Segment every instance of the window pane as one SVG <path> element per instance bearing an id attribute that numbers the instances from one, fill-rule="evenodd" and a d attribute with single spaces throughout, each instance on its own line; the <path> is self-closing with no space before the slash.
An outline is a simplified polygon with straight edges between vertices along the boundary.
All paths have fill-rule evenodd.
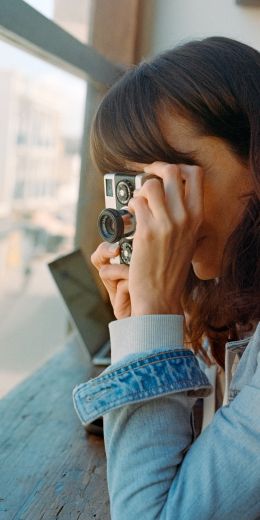
<path id="1" fill-rule="evenodd" d="M 27 3 L 55 22 L 78 39 L 86 43 L 89 41 L 89 28 L 90 8 L 91 0 L 27 0 Z"/>
<path id="2" fill-rule="evenodd" d="M 0 253 L 0 281 L 1 285 L 0 302 L 1 319 L 0 338 L 0 397 L 38 367 L 62 345 L 67 333 L 67 312 L 48 271 L 47 262 L 60 255 L 65 254 L 73 249 L 81 156 L 81 145 L 86 89 L 86 82 L 71 75 L 7 44 L 0 42 Z"/>

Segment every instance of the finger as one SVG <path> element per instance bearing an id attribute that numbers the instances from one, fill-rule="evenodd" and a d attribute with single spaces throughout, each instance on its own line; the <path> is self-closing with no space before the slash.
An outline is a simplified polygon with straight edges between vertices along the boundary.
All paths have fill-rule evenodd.
<path id="1" fill-rule="evenodd" d="M 97 248 L 95 252 L 91 255 L 91 261 L 92 263 L 96 268 L 98 270 L 100 269 L 102 265 L 109 264 L 110 259 L 118 255 L 119 253 L 119 245 L 117 244 L 111 244 L 107 242 L 102 242 Z"/>
<path id="2" fill-rule="evenodd" d="M 114 304 L 114 300 L 116 295 L 117 287 L 117 281 L 115 281 L 105 280 L 101 279 L 103 284 L 105 287 L 108 293 L 112 305 Z"/>
<path id="3" fill-rule="evenodd" d="M 155 161 L 151 166 L 144 168 L 145 172 L 149 173 L 153 173 L 161 178 L 163 182 L 164 189 L 167 209 L 169 214 L 170 218 L 176 222 L 181 221 L 185 218 L 186 212 L 184 198 L 185 200 L 185 191 L 184 186 L 185 182 L 181 174 L 181 170 L 179 165 L 166 163 L 161 161 Z"/>
<path id="4" fill-rule="evenodd" d="M 117 290 L 116 299 L 116 303 L 121 306 L 124 306 L 125 304 L 129 305 L 130 301 L 129 300 L 129 284 L 128 280 L 120 280 L 117 284 Z"/>
<path id="5" fill-rule="evenodd" d="M 101 279 L 109 294 L 110 300 L 113 306 L 114 304 L 114 300 L 116 296 L 117 288 L 119 280 L 124 280 L 124 281 L 128 279 L 128 275 L 129 267 L 125 265 L 110 264 L 108 265 L 102 265 L 99 271 L 99 275 Z"/>
<path id="6" fill-rule="evenodd" d="M 101 280 L 107 291 L 112 305 L 114 306 L 115 296 L 116 298 L 117 286 L 118 280 L 112 280 L 103 278 L 100 273 L 100 276 Z"/>
<path id="7" fill-rule="evenodd" d="M 100 269 L 99 274 L 103 281 L 104 280 L 109 280 L 113 281 L 124 280 L 128 279 L 129 273 L 129 266 L 128 266 L 124 264 L 111 264 L 107 265 L 103 265 Z"/>
<path id="8" fill-rule="evenodd" d="M 204 173 L 202 168 L 198 166 L 181 165 L 182 174 L 186 181 L 185 184 L 185 203 L 190 215 L 196 217 L 203 216 L 204 212 L 204 191 L 203 187 L 204 183 Z"/>
<path id="9" fill-rule="evenodd" d="M 137 232 L 139 228 L 142 223 L 143 223 L 147 224 L 151 219 L 152 218 L 152 214 L 148 206 L 147 200 L 143 197 L 139 196 L 131 199 L 130 200 L 128 204 L 128 208 L 130 212 L 131 212 L 135 215 L 136 223 L 136 230 Z"/>
<path id="10" fill-rule="evenodd" d="M 166 203 L 165 195 L 163 187 L 162 180 L 158 178 L 154 178 L 147 180 L 139 190 L 134 192 L 134 198 L 141 197 L 145 198 L 147 202 L 149 208 L 152 214 L 155 218 L 162 219 L 165 213 L 166 213 L 168 217 Z"/>
<path id="11" fill-rule="evenodd" d="M 114 301 L 114 312 L 117 319 L 123 318 L 127 316 L 131 315 L 131 304 L 129 295 L 129 291 L 128 280 L 121 280 L 118 282 L 116 295 Z"/>
<path id="12" fill-rule="evenodd" d="M 111 303 L 114 309 L 115 315 L 119 315 L 119 312 L 125 312 L 125 308 L 129 306 L 129 290 L 128 279 L 119 279 L 121 280 L 115 279 L 116 280 L 106 279 L 108 280 L 102 278 L 102 281 L 108 292 Z"/>
<path id="13" fill-rule="evenodd" d="M 128 299 L 129 297 L 129 284 L 128 280 L 119 280 L 117 284 L 117 290 L 118 298 L 122 297 L 123 294 L 127 295 Z"/>

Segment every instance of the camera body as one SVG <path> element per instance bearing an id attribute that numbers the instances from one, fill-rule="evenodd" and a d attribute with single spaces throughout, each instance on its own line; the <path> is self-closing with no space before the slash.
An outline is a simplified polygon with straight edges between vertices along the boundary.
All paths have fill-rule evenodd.
<path id="1" fill-rule="evenodd" d="M 105 208 L 121 209 L 127 206 L 129 200 L 133 197 L 133 193 L 135 189 L 140 189 L 143 184 L 144 180 L 146 176 L 145 173 L 135 172 L 117 172 L 113 173 L 104 174 Z"/>
<path id="2" fill-rule="evenodd" d="M 133 190 L 140 189 L 147 177 L 146 173 L 134 172 L 115 172 L 104 174 L 104 181 L 105 205 L 106 210 L 102 211 L 99 217 L 98 224 L 99 232 L 104 239 L 110 242 L 119 243 L 120 249 L 120 253 L 113 261 L 113 263 L 123 263 L 129 265 L 132 252 L 132 242 L 135 229 L 135 221 L 134 216 L 129 213 L 127 207 L 128 202 L 133 196 Z"/>

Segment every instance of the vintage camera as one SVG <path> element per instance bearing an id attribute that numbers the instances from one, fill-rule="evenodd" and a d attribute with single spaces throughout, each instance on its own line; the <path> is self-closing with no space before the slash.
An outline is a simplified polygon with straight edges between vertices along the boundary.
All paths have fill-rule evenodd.
<path id="1" fill-rule="evenodd" d="M 120 250 L 119 256 L 114 259 L 114 263 L 123 263 L 129 265 L 132 253 L 132 245 L 133 235 L 135 231 L 135 217 L 127 210 L 127 204 L 132 197 L 135 189 L 140 189 L 147 178 L 147 174 L 138 172 L 117 172 L 105 174 L 104 178 L 105 208 L 100 214 L 98 218 L 98 229 L 101 236 L 104 240 L 113 243 L 119 242 Z"/>

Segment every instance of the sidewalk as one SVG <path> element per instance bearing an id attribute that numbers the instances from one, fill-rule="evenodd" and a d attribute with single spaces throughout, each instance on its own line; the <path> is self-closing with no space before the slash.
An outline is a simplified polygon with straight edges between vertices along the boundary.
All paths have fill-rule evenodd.
<path id="1" fill-rule="evenodd" d="M 0 314 L 1 318 L 0 339 L 0 398 L 39 367 L 56 352 L 62 348 L 66 336 L 67 318 L 67 312 L 62 300 L 59 295 L 46 265 L 48 258 L 35 261 L 32 265 L 32 273 L 28 277 L 23 287 L 17 283 L 19 289 L 15 289 L 15 282 L 11 283 L 7 279 L 8 287 L 12 285 L 11 292 L 0 300 Z"/>

